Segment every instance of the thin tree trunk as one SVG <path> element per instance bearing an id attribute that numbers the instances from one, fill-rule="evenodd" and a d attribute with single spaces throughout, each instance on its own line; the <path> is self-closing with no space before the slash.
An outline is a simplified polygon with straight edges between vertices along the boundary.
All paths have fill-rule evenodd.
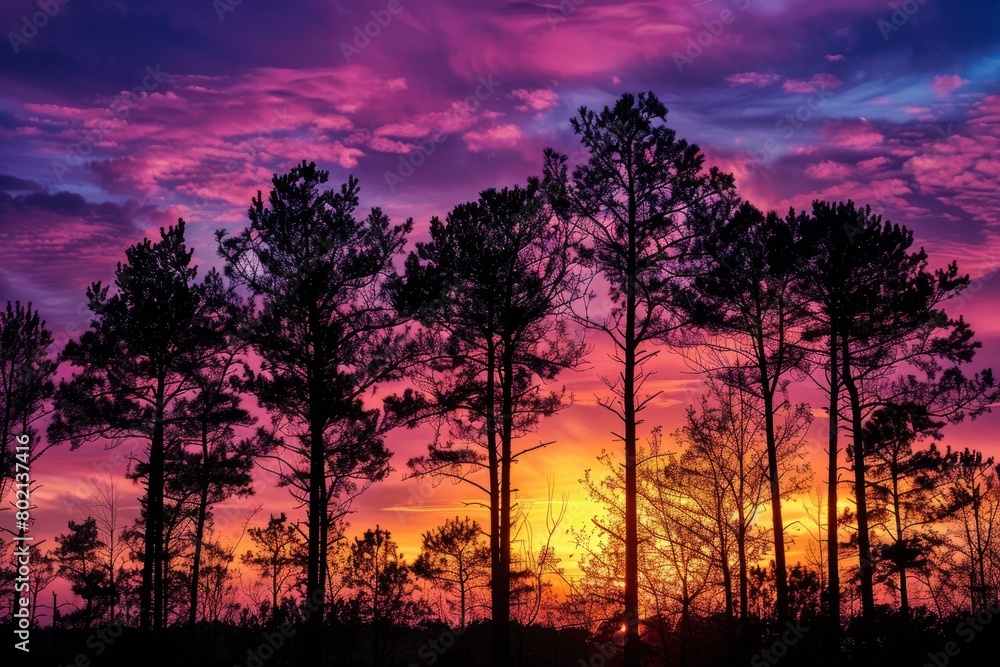
<path id="1" fill-rule="evenodd" d="M 503 556 L 504 549 L 509 549 L 509 545 L 504 546 L 502 534 L 502 501 L 500 452 L 498 445 L 495 409 L 496 383 L 496 344 L 491 331 L 488 336 L 486 391 L 485 395 L 486 431 L 490 476 L 491 605 L 492 637 L 492 663 L 494 667 L 508 667 L 510 658 L 509 623 L 509 571 L 505 577 L 504 568 L 506 560 Z"/>
<path id="2" fill-rule="evenodd" d="M 310 396 L 309 429 L 310 444 L 309 467 L 308 533 L 306 599 L 313 603 L 317 603 L 308 620 L 308 632 L 312 661 L 321 666 L 324 662 L 323 628 L 325 612 L 325 599 L 321 565 L 323 532 L 322 527 L 326 517 L 325 497 L 326 454 L 324 436 L 326 407 L 323 403 L 325 389 L 320 382 L 318 369 L 324 368 L 325 360 L 322 344 L 318 331 L 320 325 L 318 309 L 310 304 L 308 316 L 309 339 L 307 343 L 313 350 L 312 367 L 308 380 Z"/>
<path id="3" fill-rule="evenodd" d="M 202 489 L 200 494 L 195 534 L 195 547 L 193 557 L 189 617 L 189 623 L 193 626 L 197 621 L 202 550 L 202 544 L 207 517 L 208 489 L 206 484 Z"/>
<path id="4" fill-rule="evenodd" d="M 722 578 L 724 593 L 725 608 L 726 626 L 732 636 L 735 614 L 734 597 L 731 566 L 728 560 L 728 556 L 723 550 L 721 561 Z"/>
<path id="5" fill-rule="evenodd" d="M 501 447 L 501 514 L 501 573 L 503 577 L 503 588 L 505 592 L 502 599 L 501 624 L 499 631 L 509 637 L 511 623 L 510 616 L 511 558 L 511 530 L 512 516 L 511 495 L 511 466 L 513 427 L 513 360 L 511 356 L 510 341 L 505 341 L 503 353 L 502 400 L 502 429 L 500 441 Z M 522 641 L 520 648 L 524 649 Z"/>
<path id="6" fill-rule="evenodd" d="M 319 664 L 323 664 L 323 643 L 322 639 L 323 617 L 323 604 L 325 600 L 320 564 L 321 552 L 320 545 L 322 538 L 322 524 L 325 513 L 322 503 L 325 474 L 325 451 L 322 430 L 318 419 L 314 419 L 311 426 L 310 459 L 310 486 L 308 516 L 308 542 L 307 583 L 306 596 L 309 601 L 321 600 L 319 608 L 311 614 L 308 621 L 310 630 L 313 658 Z"/>
<path id="7" fill-rule="evenodd" d="M 862 616 L 865 628 L 871 628 L 875 620 L 874 587 L 868 515 L 866 500 L 866 474 L 862 432 L 862 418 L 859 392 L 851 372 L 850 352 L 845 339 L 842 343 L 843 361 L 843 382 L 850 401 L 853 439 L 855 477 L 854 481 L 858 530 L 860 584 L 862 603 Z"/>
<path id="8" fill-rule="evenodd" d="M 461 560 L 459 560 L 459 582 L 460 604 L 460 629 L 464 630 L 466 625 L 466 583 Z"/>
<path id="9" fill-rule="evenodd" d="M 898 478 L 894 470 L 892 474 L 893 496 L 893 508 L 895 519 L 896 540 L 899 545 L 903 545 L 903 531 L 900 510 L 901 512 L 898 484 Z M 900 610 L 904 618 L 908 620 L 910 616 L 910 608 L 908 596 L 906 568 L 902 561 L 899 565 L 899 573 Z M 896 461 L 894 461 L 894 469 L 896 466 Z"/>
<path id="10" fill-rule="evenodd" d="M 208 472 L 206 468 L 209 464 L 208 423 L 206 417 L 202 421 L 202 444 L 203 468 L 202 472 L 205 476 L 202 483 L 200 492 L 195 534 L 195 547 L 193 557 L 189 617 L 189 623 L 193 626 L 197 621 L 200 576 L 202 552 L 202 545 L 207 517 L 208 495 Z"/>
<path id="11" fill-rule="evenodd" d="M 827 539 L 828 580 L 828 605 L 831 641 L 834 651 L 839 653 L 841 624 L 838 527 L 839 439 L 839 396 L 840 388 L 837 333 L 835 327 L 831 323 L 829 356 L 830 366 L 829 440 L 828 451 L 828 516 Z"/>
<path id="12" fill-rule="evenodd" d="M 745 631 L 748 625 L 749 619 L 749 609 L 748 562 L 746 546 L 746 538 L 745 529 L 741 528 L 738 540 L 739 582 L 740 611 L 741 625 Z"/>
<path id="13" fill-rule="evenodd" d="M 163 408 L 164 380 L 158 379 L 155 400 L 155 412 L 149 459 L 149 474 L 147 484 L 147 512 L 144 545 L 145 554 L 140 589 L 140 628 L 145 631 L 156 631 L 164 627 L 162 590 L 163 574 L 163 502 L 165 453 L 164 452 L 164 412 Z"/>
<path id="14" fill-rule="evenodd" d="M 765 391 L 763 396 L 768 464 L 768 472 L 771 502 L 773 534 L 773 542 L 775 553 L 775 578 L 777 622 L 782 626 L 788 619 L 788 593 L 785 548 L 777 449 L 775 435 L 773 397 L 769 392 Z"/>
<path id="15" fill-rule="evenodd" d="M 629 214 L 630 229 L 626 271 L 628 278 L 625 309 L 626 325 L 624 340 L 624 361 L 622 393 L 624 424 L 625 466 L 625 530 L 626 536 L 624 598 L 626 632 L 624 644 L 624 667 L 640 667 L 638 583 L 638 548 L 636 406 L 635 400 L 636 342 L 636 294 L 637 252 L 634 230 L 635 213 L 634 198 L 630 197 Z"/>

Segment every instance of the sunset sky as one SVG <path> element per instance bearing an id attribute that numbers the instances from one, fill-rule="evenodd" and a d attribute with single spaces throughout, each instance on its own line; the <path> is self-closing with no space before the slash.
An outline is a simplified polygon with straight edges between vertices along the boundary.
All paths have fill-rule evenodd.
<path id="1" fill-rule="evenodd" d="M 974 368 L 1000 367 L 1000 280 L 991 280 L 1000 262 L 1000 5 L 994 1 L 907 0 L 892 6 L 880 0 L 669 0 L 658 2 L 567 0 L 562 5 L 496 1 L 422 0 L 269 3 L 262 0 L 63 0 L 5 0 L 0 11 L 0 259 L 0 300 L 32 301 L 56 334 L 58 348 L 89 323 L 83 291 L 94 280 L 109 282 L 126 248 L 183 216 L 198 265 L 218 266 L 213 233 L 243 228 L 252 195 L 268 189 L 271 176 L 307 159 L 330 171 L 334 188 L 353 174 L 361 180 L 362 207 L 381 206 L 394 220 L 415 219 L 414 242 L 425 237 L 429 219 L 493 186 L 513 185 L 540 173 L 542 150 L 551 145 L 577 162 L 583 157 L 568 121 L 581 106 L 599 109 L 625 92 L 654 91 L 669 109 L 666 123 L 704 150 L 708 163 L 735 174 L 739 194 L 765 209 L 803 209 L 815 199 L 856 201 L 911 229 L 935 268 L 954 260 L 974 278 L 973 287 L 949 312 L 965 314 L 983 345 Z M 611 437 L 615 417 L 596 404 L 607 392 L 596 376 L 608 363 L 604 342 L 595 337 L 590 370 L 562 377 L 576 404 L 542 425 L 536 438 L 556 442 L 514 467 L 515 483 L 524 499 L 535 500 L 535 533 L 541 533 L 547 476 L 554 476 L 556 500 L 568 493 L 569 523 L 582 524 L 595 510 L 578 481 L 603 447 L 620 447 Z M 377 524 L 392 531 L 408 557 L 416 556 L 421 532 L 456 514 L 485 517 L 462 501 L 479 499 L 466 487 L 429 487 L 402 479 L 407 458 L 424 451 L 428 431 L 393 433 L 394 473 L 361 497 L 349 536 Z M 72 499 L 89 495 L 88 480 L 110 464 L 122 474 L 126 449 L 106 453 L 93 444 L 75 452 L 54 448 L 36 465 L 38 535 L 51 536 L 84 515 Z M 700 390 L 700 380 L 671 351 L 661 351 L 651 387 L 664 392 L 645 415 L 644 433 L 659 423 L 671 432 Z M 274 488 L 274 476 L 260 472 L 257 497 L 218 512 L 224 534 L 235 535 L 243 508 L 261 502 L 260 522 L 272 511 L 299 515 L 286 491 Z M 1000 412 L 946 431 L 946 444 L 977 447 L 999 455 Z M 818 416 L 810 438 L 819 457 L 826 428 L 815 388 L 808 382 L 793 387 L 793 399 L 811 401 Z M 121 487 L 131 520 L 137 510 L 136 489 Z M 564 536 L 556 548 L 566 558 L 575 551 Z M 801 506 L 788 509 L 789 522 L 802 517 Z"/>

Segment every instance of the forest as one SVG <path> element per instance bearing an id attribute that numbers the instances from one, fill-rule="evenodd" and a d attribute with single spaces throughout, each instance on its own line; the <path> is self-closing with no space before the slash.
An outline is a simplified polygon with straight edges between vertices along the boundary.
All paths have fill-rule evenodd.
<path id="1" fill-rule="evenodd" d="M 0 315 L 0 621 L 12 665 L 133 665 L 139 655 L 167 664 L 242 666 L 315 665 L 409 667 L 426 665 L 692 667 L 723 665 L 988 665 L 1000 650 L 1000 467 L 992 455 L 950 441 L 949 427 L 988 416 L 1000 395 L 994 373 L 976 363 L 981 341 L 952 305 L 981 287 L 950 257 L 929 257 L 909 230 L 863 202 L 817 200 L 787 211 L 763 210 L 739 195 L 734 176 L 709 165 L 700 147 L 676 135 L 655 93 L 624 94 L 602 109 L 581 108 L 569 123 L 581 146 L 578 160 L 548 148 L 535 175 L 487 190 L 428 221 L 392 220 L 378 206 L 361 210 L 361 184 L 353 175 L 336 184 L 318 163 L 305 159 L 249 198 L 244 228 L 215 231 L 215 247 L 193 247 L 184 219 L 125 249 L 111 282 L 94 281 L 86 290 L 89 325 L 58 350 L 43 308 L 11 298 Z M 574 407 L 568 379 L 593 370 L 598 355 L 611 358 L 597 401 L 615 421 L 579 486 L 601 512 L 571 523 L 554 487 L 541 521 L 520 502 L 518 464 L 554 447 L 581 447 L 545 437 L 547 420 Z M 92 502 L 74 508 L 61 532 L 26 554 L 35 514 L 48 510 L 30 497 L 46 480 L 26 473 L 54 449 L 115 451 L 130 443 L 140 452 L 124 476 L 92 480 Z M 391 525 L 367 523 L 354 504 L 391 475 L 461 485 L 487 518 L 481 522 L 461 507 L 441 525 L 422 525 L 421 551 L 403 556 Z M 659 393 L 650 382 L 668 358 L 681 359 L 700 379 L 674 431 L 646 418 Z M 286 490 L 287 504 L 242 517 L 219 509 L 235 498 L 252 498 L 264 484 Z M 402 472 L 391 469 L 390 432 L 434 434 Z M 789 506 L 807 497 L 810 544 L 789 540 Z M 122 517 L 131 493 L 142 512 L 131 524 Z"/>

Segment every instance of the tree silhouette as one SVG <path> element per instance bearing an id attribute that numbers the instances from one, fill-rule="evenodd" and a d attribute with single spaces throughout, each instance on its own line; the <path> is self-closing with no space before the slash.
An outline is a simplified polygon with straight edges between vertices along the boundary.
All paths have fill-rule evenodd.
<path id="1" fill-rule="evenodd" d="M 605 107 L 599 114 L 582 107 L 571 125 L 589 154 L 586 162 L 576 167 L 567 179 L 567 157 L 546 151 L 545 182 L 559 213 L 576 222 L 586 239 L 580 253 L 582 263 L 601 275 L 610 288 L 611 309 L 604 318 L 588 317 L 588 324 L 609 336 L 622 371 L 620 376 L 602 378 L 613 396 L 601 402 L 622 421 L 626 472 L 625 503 L 626 557 L 624 601 L 627 627 L 624 658 L 626 667 L 639 666 L 638 541 L 635 461 L 638 415 L 654 396 L 638 397 L 649 375 L 646 365 L 659 351 L 648 346 L 668 338 L 682 324 L 672 306 L 680 277 L 689 270 L 683 267 L 694 236 L 710 226 L 708 222 L 727 216 L 734 200 L 733 179 L 714 168 L 703 172 L 704 157 L 698 146 L 676 138 L 675 131 L 663 125 L 667 110 L 652 92 L 622 95 L 612 108 Z"/>
<path id="2" fill-rule="evenodd" d="M 771 502 L 769 450 L 773 443 L 777 465 L 777 476 L 785 481 L 781 499 L 785 499 L 802 490 L 802 480 L 808 468 L 802 460 L 806 434 L 812 421 L 808 406 L 781 401 L 772 412 L 772 419 L 768 422 L 762 397 L 736 384 L 710 381 L 707 393 L 702 397 L 699 408 L 689 407 L 685 424 L 673 438 L 685 448 L 675 464 L 667 467 L 661 483 L 671 489 L 670 497 L 681 499 L 680 510 L 701 516 L 715 531 L 715 540 L 706 539 L 718 553 L 726 599 L 727 616 L 732 617 L 737 597 L 743 641 L 749 626 L 748 568 L 762 556 L 756 529 L 757 517 Z M 733 565 L 730 559 L 735 559 L 736 589 L 731 585 Z M 778 569 L 775 565 L 775 594 L 777 598 Z M 769 424 L 773 441 L 768 439 Z"/>
<path id="3" fill-rule="evenodd" d="M 81 523 L 68 521 L 69 533 L 60 535 L 55 538 L 58 545 L 54 555 L 59 564 L 59 574 L 70 582 L 72 592 L 84 600 L 84 607 L 64 616 L 65 623 L 86 628 L 102 617 L 106 608 L 110 606 L 111 586 L 107 571 L 98 564 L 99 551 L 106 546 L 99 538 L 96 522 L 93 517 L 88 517 Z"/>
<path id="4" fill-rule="evenodd" d="M 981 452 L 967 448 L 958 454 L 956 466 L 951 471 L 952 478 L 949 491 L 958 510 L 956 519 L 959 525 L 961 551 L 966 560 L 965 568 L 969 586 L 969 596 L 970 608 L 975 612 L 997 603 L 1000 589 L 1000 468 L 993 457 L 986 457 Z"/>
<path id="5" fill-rule="evenodd" d="M 0 501 L 4 500 L 15 478 L 15 448 L 18 444 L 14 436 L 28 436 L 29 465 L 48 448 L 38 446 L 38 433 L 33 424 L 48 413 L 46 402 L 52 397 L 54 390 L 53 378 L 56 370 L 56 362 L 46 357 L 54 338 L 30 302 L 24 307 L 19 300 L 13 303 L 7 301 L 5 310 L 0 312 Z"/>
<path id="6" fill-rule="evenodd" d="M 247 497 L 254 493 L 252 472 L 258 459 L 272 451 L 277 444 L 270 433 L 260 428 L 253 437 L 236 440 L 235 428 L 251 426 L 257 420 L 241 405 L 239 395 L 227 390 L 233 356 L 222 358 L 216 368 L 205 369 L 197 394 L 191 399 L 178 403 L 176 415 L 180 422 L 172 440 L 168 457 L 168 493 L 174 501 L 190 508 L 194 524 L 191 536 L 194 547 L 191 569 L 189 623 L 195 623 L 198 615 L 198 597 L 202 556 L 202 543 L 213 506 L 232 497 Z"/>
<path id="7" fill-rule="evenodd" d="M 782 220 L 773 211 L 765 215 L 749 203 L 743 203 L 733 216 L 695 240 L 695 253 L 706 259 L 707 269 L 696 277 L 693 290 L 688 297 L 692 321 L 710 334 L 711 338 L 693 337 L 699 364 L 725 382 L 737 386 L 759 398 L 763 417 L 763 432 L 766 442 L 767 462 L 775 569 L 775 585 L 778 622 L 783 625 L 788 617 L 788 597 L 785 558 L 785 526 L 783 521 L 775 416 L 782 403 L 780 396 L 789 383 L 789 373 L 804 368 L 804 357 L 797 338 L 808 305 L 795 286 L 803 259 L 798 231 L 799 220 L 792 216 Z"/>
<path id="8" fill-rule="evenodd" d="M 60 358 L 81 370 L 60 384 L 56 394 L 56 414 L 49 431 L 52 441 L 70 440 L 72 450 L 91 440 L 103 440 L 114 446 L 132 437 L 149 441 L 142 581 L 140 592 L 140 624 L 143 630 L 163 628 L 166 622 L 164 489 L 165 485 L 166 427 L 176 419 L 170 412 L 178 400 L 197 388 L 200 371 L 225 350 L 229 292 L 216 271 L 210 271 L 201 282 L 197 281 L 197 268 L 191 265 L 193 250 L 186 249 L 184 220 L 175 225 L 160 231 L 160 240 L 154 243 L 148 239 L 126 250 L 127 263 L 117 265 L 114 294 L 98 280 L 87 289 L 88 305 L 95 318 L 79 340 L 68 342 Z"/>
<path id="9" fill-rule="evenodd" d="M 493 655 L 494 665 L 506 665 L 510 659 L 511 529 L 513 516 L 511 466 L 527 453 L 551 443 L 543 443 L 514 450 L 515 441 L 534 430 L 540 419 L 553 414 L 568 405 L 564 390 L 548 391 L 544 388 L 563 370 L 577 367 L 585 351 L 584 344 L 573 339 L 567 329 L 568 306 L 577 296 L 575 278 L 571 270 L 569 225 L 552 220 L 535 178 L 526 186 L 483 191 L 477 201 L 456 206 L 444 222 L 432 218 L 429 243 L 419 243 L 406 260 L 405 279 L 395 284 L 396 306 L 424 326 L 418 339 L 425 361 L 410 374 L 417 388 L 393 399 L 394 409 L 412 425 L 431 419 L 449 428 L 450 440 L 430 444 L 427 455 L 411 459 L 407 464 L 415 475 L 441 476 L 469 483 L 488 496 L 490 527 Z M 484 485 L 474 475 L 483 470 L 489 479 Z"/>
<path id="10" fill-rule="evenodd" d="M 801 227 L 805 244 L 811 249 L 802 287 L 820 313 L 819 326 L 805 336 L 830 340 L 829 331 L 835 331 L 838 375 L 847 396 L 858 532 L 860 587 L 864 627 L 871 628 L 875 619 L 873 566 L 866 496 L 867 489 L 863 423 L 874 410 L 903 394 L 928 394 L 913 401 L 929 408 L 929 414 L 955 422 L 987 412 L 997 393 L 990 369 L 966 378 L 958 365 L 970 362 L 981 343 L 973 341 L 973 333 L 963 318 L 949 318 L 941 306 L 967 286 L 970 279 L 959 274 L 956 263 L 930 273 L 925 251 L 911 251 L 913 236 L 907 228 L 885 222 L 868 207 L 858 210 L 852 202 L 834 204 L 816 201 Z M 894 377 L 903 364 L 924 374 L 924 383 L 913 376 Z M 831 543 L 836 534 L 831 524 Z"/>
<path id="11" fill-rule="evenodd" d="M 373 666 L 383 665 L 388 653 L 389 631 L 393 625 L 406 625 L 411 623 L 425 611 L 424 605 L 414 597 L 415 586 L 412 570 L 405 562 L 389 532 L 377 526 L 374 530 L 369 529 L 352 544 L 344 577 L 346 585 L 355 591 L 351 604 L 358 620 L 362 622 L 371 633 L 372 641 Z"/>
<path id="12" fill-rule="evenodd" d="M 417 576 L 436 583 L 445 592 L 458 595 L 457 607 L 460 628 L 465 628 L 475 592 L 488 586 L 490 559 L 489 545 L 484 542 L 482 529 L 477 522 L 467 517 L 460 520 L 458 516 L 423 534 L 421 551 L 413 566 L 413 571 Z"/>
<path id="13" fill-rule="evenodd" d="M 283 511 L 279 516 L 270 515 L 267 526 L 250 528 L 248 533 L 258 550 L 247 550 L 240 559 L 242 563 L 253 568 L 268 584 L 271 600 L 270 611 L 272 618 L 276 617 L 280 608 L 280 600 L 286 595 L 300 582 L 304 547 L 297 528 L 288 522 L 287 517 Z"/>
<path id="14" fill-rule="evenodd" d="M 308 521 L 306 579 L 306 598 L 324 600 L 309 619 L 316 660 L 322 660 L 321 632 L 325 607 L 326 557 L 331 539 L 327 529 L 348 511 L 351 499 L 389 472 L 389 454 L 382 437 L 390 425 L 377 410 L 366 407 L 362 399 L 382 382 L 396 378 L 406 357 L 405 333 L 399 329 L 400 320 L 385 301 L 384 284 L 393 273 L 393 260 L 402 248 L 413 221 L 395 225 L 376 207 L 363 219 L 355 218 L 360 187 L 353 176 L 338 190 L 321 190 L 330 174 L 305 161 L 285 175 L 274 175 L 266 203 L 259 191 L 249 210 L 250 226 L 228 239 L 223 229 L 216 234 L 227 275 L 257 298 L 259 308 L 247 321 L 241 333 L 261 358 L 261 373 L 251 373 L 246 385 L 277 420 L 279 431 L 287 436 L 285 453 L 276 459 L 281 482 L 307 507 Z"/>
<path id="15" fill-rule="evenodd" d="M 120 534 L 123 527 L 120 523 L 121 503 L 116 479 L 109 470 L 109 480 L 100 486 L 92 479 L 94 490 L 88 508 L 95 520 L 99 538 L 104 545 L 99 556 L 102 566 L 106 567 L 110 591 L 109 610 L 109 619 L 118 619 L 118 603 L 122 593 L 119 578 L 119 571 L 126 559 L 126 549 Z"/>
<path id="16" fill-rule="evenodd" d="M 945 423 L 933 420 L 922 406 L 903 403 L 884 406 L 876 410 L 865 424 L 863 438 L 868 464 L 867 478 L 870 516 L 873 528 L 879 528 L 887 540 L 878 545 L 878 562 L 888 566 L 890 576 L 895 575 L 901 610 L 907 620 L 911 615 L 911 610 L 907 574 L 915 570 L 926 570 L 932 548 L 942 540 L 931 529 L 933 524 L 944 521 L 957 510 L 947 492 L 946 481 L 949 471 L 957 462 L 957 455 L 949 451 L 941 453 L 933 442 L 926 450 L 915 450 L 914 445 L 922 438 L 941 438 L 940 429 Z"/>

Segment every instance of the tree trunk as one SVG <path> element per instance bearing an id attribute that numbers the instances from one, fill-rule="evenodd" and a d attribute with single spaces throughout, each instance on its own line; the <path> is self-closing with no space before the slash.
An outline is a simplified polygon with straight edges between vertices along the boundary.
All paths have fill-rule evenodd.
<path id="1" fill-rule="evenodd" d="M 839 653 L 840 641 L 840 592 L 838 524 L 839 442 L 839 392 L 840 388 L 837 333 L 835 327 L 831 324 L 829 357 L 830 365 L 829 441 L 828 450 L 828 517 L 827 538 L 828 588 L 827 592 L 831 643 L 834 650 Z"/>
<path id="2" fill-rule="evenodd" d="M 738 539 L 739 583 L 739 596 L 741 625 L 745 631 L 749 621 L 749 597 L 748 574 L 748 562 L 746 544 L 746 532 L 745 528 L 741 527 Z"/>
<path id="3" fill-rule="evenodd" d="M 859 392 L 851 372 L 851 363 L 850 352 L 845 339 L 842 343 L 843 361 L 843 382 L 850 401 L 853 439 L 855 477 L 854 481 L 858 532 L 860 584 L 862 603 L 862 616 L 865 628 L 871 628 L 875 620 L 874 587 L 868 516 L 866 501 L 866 475 L 862 431 L 862 418 Z"/>
<path id="4" fill-rule="evenodd" d="M 459 565 L 459 582 L 460 604 L 460 629 L 464 630 L 466 625 L 466 581 L 464 577 L 462 565 L 460 560 Z"/>
<path id="5" fill-rule="evenodd" d="M 504 580 L 504 596 L 501 616 L 503 620 L 500 630 L 509 636 L 511 623 L 510 618 L 511 550 L 512 507 L 511 472 L 512 441 L 513 433 L 513 361 L 510 343 L 508 339 L 504 342 L 503 357 L 503 373 L 501 386 L 502 398 L 502 429 L 500 435 L 500 446 L 501 478 L 500 482 L 501 502 L 501 569 Z M 523 642 L 519 648 L 523 649 Z"/>
<path id="6" fill-rule="evenodd" d="M 197 621 L 202 550 L 202 544 L 207 517 L 208 491 L 207 485 L 203 485 L 200 495 L 195 534 L 195 546 L 192 565 L 189 623 L 193 626 Z"/>
<path id="7" fill-rule="evenodd" d="M 163 501 L 165 456 L 164 449 L 164 411 L 163 406 L 164 380 L 158 379 L 155 400 L 155 411 L 149 459 L 149 474 L 147 482 L 147 512 L 144 545 L 145 554 L 140 589 L 140 630 L 155 632 L 164 627 L 163 580 Z"/>
<path id="8" fill-rule="evenodd" d="M 777 449 L 774 421 L 773 396 L 766 390 L 763 394 L 766 439 L 768 460 L 768 472 L 771 502 L 773 534 L 773 542 L 775 553 L 775 578 L 777 623 L 782 626 L 788 619 L 788 591 L 784 537 Z"/>
<path id="9" fill-rule="evenodd" d="M 308 513 L 308 539 L 306 599 L 313 601 L 320 600 L 320 604 L 316 610 L 312 612 L 308 620 L 313 658 L 317 664 L 323 664 L 323 641 L 322 641 L 324 597 L 320 563 L 321 556 L 322 524 L 326 509 L 322 506 L 323 490 L 325 483 L 325 452 L 321 422 L 314 418 L 311 425 L 310 441 L 310 487 Z"/>
<path id="10" fill-rule="evenodd" d="M 624 424 L 625 466 L 625 547 L 624 618 L 626 626 L 624 645 L 624 667 L 640 667 L 638 583 L 638 551 L 636 405 L 635 398 L 636 346 L 636 311 L 637 251 L 634 232 L 630 233 L 626 271 L 628 278 L 625 309 L 626 327 L 624 339 L 624 361 L 622 393 Z M 630 223 L 630 232 L 634 230 L 635 211 L 634 204 L 630 201 L 629 219 Z"/>
<path id="11" fill-rule="evenodd" d="M 896 540 L 898 545 L 903 545 L 903 533 L 902 522 L 900 513 L 901 509 L 900 497 L 898 485 L 898 477 L 895 471 L 898 468 L 897 461 L 894 461 L 892 475 L 893 497 L 893 508 L 895 519 Z M 910 619 L 910 608 L 908 596 L 906 567 L 904 563 L 900 561 L 898 574 L 900 598 L 900 610 L 905 620 Z"/>
<path id="12" fill-rule="evenodd" d="M 509 545 L 504 545 L 502 533 L 502 494 L 501 483 L 502 477 L 495 410 L 496 384 L 496 344 L 491 331 L 488 335 L 486 393 L 486 430 L 490 477 L 491 607 L 492 643 L 492 663 L 494 667 L 508 667 L 510 657 L 509 614 L 509 571 L 503 571 L 506 560 L 503 555 L 505 549 L 509 551 Z"/>
<path id="13" fill-rule="evenodd" d="M 687 593 L 686 583 L 683 590 L 681 618 L 680 620 L 679 655 L 679 667 L 687 667 L 690 624 L 690 600 Z"/>
<path id="14" fill-rule="evenodd" d="M 321 325 L 318 308 L 310 303 L 307 317 L 309 334 L 306 343 L 313 350 L 308 380 L 309 392 L 309 434 L 310 442 L 309 465 L 309 480 L 307 562 L 306 599 L 316 604 L 308 619 L 308 641 L 312 662 L 318 665 L 324 664 L 323 630 L 325 611 L 325 595 L 321 564 L 323 532 L 322 528 L 326 517 L 325 495 L 326 465 L 326 451 L 324 439 L 324 431 L 327 424 L 326 415 L 326 390 L 320 379 L 320 370 L 325 367 L 326 360 L 319 330 Z"/>
<path id="15" fill-rule="evenodd" d="M 723 548 L 721 555 L 721 560 L 722 580 L 724 593 L 725 609 L 726 626 L 732 636 L 733 623 L 735 615 L 734 606 L 734 597 L 731 566 L 728 559 L 728 555 Z"/>
<path id="16" fill-rule="evenodd" d="M 189 623 L 193 626 L 197 621 L 199 590 L 202 550 L 202 545 L 207 518 L 208 496 L 209 489 L 208 480 L 209 450 L 207 417 L 202 422 L 202 437 L 203 473 L 205 477 L 202 481 L 200 492 L 195 534 L 195 546 L 192 565 Z"/>

